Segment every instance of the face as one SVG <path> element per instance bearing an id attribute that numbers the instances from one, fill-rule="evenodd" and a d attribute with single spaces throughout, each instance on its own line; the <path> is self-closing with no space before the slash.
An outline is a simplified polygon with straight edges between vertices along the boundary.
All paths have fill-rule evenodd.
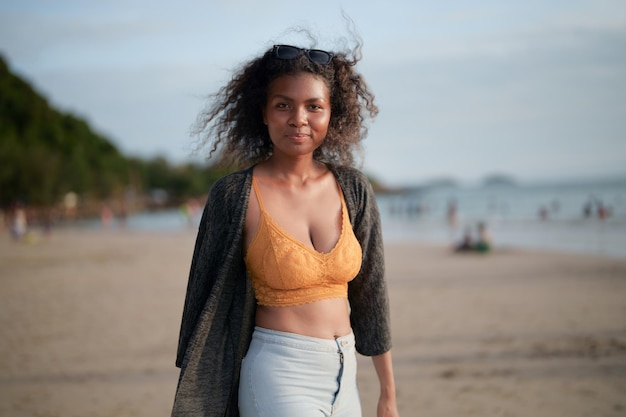
<path id="1" fill-rule="evenodd" d="M 320 78 L 308 73 L 302 73 L 294 75 L 287 75 L 279 77 L 270 83 L 268 87 L 267 102 L 263 110 L 264 123 L 268 126 L 269 135 L 274 146 L 273 153 L 277 155 L 282 154 L 288 156 L 300 156 L 309 155 L 322 144 L 326 136 L 331 114 L 329 90 L 324 81 Z"/>

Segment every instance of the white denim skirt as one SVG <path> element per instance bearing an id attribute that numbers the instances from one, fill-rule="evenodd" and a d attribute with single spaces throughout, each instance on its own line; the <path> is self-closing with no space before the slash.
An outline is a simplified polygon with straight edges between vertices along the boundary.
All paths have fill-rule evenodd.
<path id="1" fill-rule="evenodd" d="M 357 367 L 354 334 L 350 334 L 336 339 L 322 339 L 262 328 L 257 326 L 254 331 L 251 344 L 242 364 L 239 391 L 239 410 L 242 417 L 362 417 L 361 406 L 356 380 Z"/>

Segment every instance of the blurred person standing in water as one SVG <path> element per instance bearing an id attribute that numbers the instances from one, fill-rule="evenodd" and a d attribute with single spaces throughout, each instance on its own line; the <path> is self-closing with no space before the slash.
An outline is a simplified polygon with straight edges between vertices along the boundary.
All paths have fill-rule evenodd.
<path id="1" fill-rule="evenodd" d="M 223 177 L 212 187 L 202 216 L 192 261 L 182 320 L 176 365 L 181 369 L 172 415 L 305 417 L 322 416 L 357 417 L 362 415 L 356 380 L 356 352 L 371 356 L 380 384 L 377 417 L 398 417 L 392 362 L 388 296 L 384 276 L 383 244 L 379 214 L 373 190 L 365 175 L 354 167 L 354 155 L 367 131 L 363 119 L 375 117 L 378 111 L 371 91 L 355 67 L 361 56 L 361 43 L 358 39 L 352 51 L 345 52 L 276 45 L 242 66 L 227 85 L 214 95 L 210 107 L 199 118 L 198 130 L 212 146 L 210 155 L 220 148 L 222 157 L 246 169 Z"/>

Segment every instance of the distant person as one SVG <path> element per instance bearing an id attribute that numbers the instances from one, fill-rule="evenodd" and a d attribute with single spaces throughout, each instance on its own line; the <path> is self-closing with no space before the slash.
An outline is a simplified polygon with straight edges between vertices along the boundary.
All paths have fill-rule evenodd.
<path id="1" fill-rule="evenodd" d="M 491 249 L 492 240 L 485 223 L 479 222 L 477 225 L 477 237 L 474 241 L 471 231 L 468 227 L 464 233 L 462 240 L 454 247 L 454 251 L 462 253 L 471 252 L 485 253 L 490 251 Z"/>
<path id="2" fill-rule="evenodd" d="M 477 241 L 474 245 L 474 249 L 479 252 L 483 253 L 490 252 L 492 244 L 492 239 L 490 234 L 485 223 L 481 222 L 477 224 L 478 236 Z"/>
<path id="3" fill-rule="evenodd" d="M 195 226 L 198 213 L 201 209 L 201 207 L 196 198 L 189 198 L 186 202 L 181 205 L 179 209 L 187 224 L 189 228 Z"/>
<path id="4" fill-rule="evenodd" d="M 352 167 L 354 154 L 364 135 L 363 119 L 378 114 L 374 98 L 362 76 L 354 68 L 361 55 L 360 41 L 351 52 L 329 51 L 278 44 L 243 65 L 215 96 L 212 105 L 200 121 L 202 132 L 208 133 L 213 153 L 219 147 L 223 157 L 247 168 L 222 178 L 211 188 L 198 232 L 183 313 L 176 364 L 181 370 L 172 416 L 306 417 L 313 416 L 361 417 L 361 411 L 356 378 L 356 351 L 372 357 L 380 385 L 378 417 L 398 417 L 392 367 L 389 310 L 383 264 L 384 258 L 380 219 L 372 187 L 364 174 Z"/>
<path id="5" fill-rule="evenodd" d="M 111 208 L 108 204 L 104 204 L 101 209 L 100 218 L 102 227 L 106 229 L 110 228 L 112 226 L 113 218 L 113 212 Z"/>
<path id="6" fill-rule="evenodd" d="M 448 226 L 452 228 L 455 228 L 457 224 L 458 218 L 457 208 L 457 204 L 455 200 L 451 199 L 448 203 L 447 207 L 447 211 L 446 215 Z"/>
<path id="7" fill-rule="evenodd" d="M 193 223 L 190 212 L 190 208 L 188 202 L 183 202 L 179 207 L 179 212 L 189 227 L 193 226 Z"/>
<path id="8" fill-rule="evenodd" d="M 598 219 L 603 220 L 607 219 L 612 216 L 611 215 L 611 209 L 605 205 L 604 204 L 604 203 L 600 201 L 597 205 L 597 215 Z"/>
<path id="9" fill-rule="evenodd" d="M 593 203 L 592 201 L 588 201 L 583 207 L 583 214 L 584 218 L 589 218 L 592 216 L 593 208 Z"/>
<path id="10" fill-rule="evenodd" d="M 28 222 L 26 212 L 24 207 L 22 203 L 17 203 L 14 210 L 11 228 L 11 232 L 13 239 L 17 241 L 21 241 L 26 235 L 28 230 Z"/>
<path id="11" fill-rule="evenodd" d="M 468 227 L 464 233 L 463 237 L 460 243 L 455 247 L 455 251 L 458 252 L 465 252 L 474 250 L 474 246 L 471 231 Z"/>

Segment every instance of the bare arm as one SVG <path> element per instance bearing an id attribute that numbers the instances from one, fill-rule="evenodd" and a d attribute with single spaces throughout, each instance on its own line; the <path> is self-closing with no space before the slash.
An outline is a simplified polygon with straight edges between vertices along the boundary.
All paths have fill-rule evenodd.
<path id="1" fill-rule="evenodd" d="M 395 383 L 393 371 L 391 351 L 387 351 L 386 353 L 371 357 L 379 380 L 380 388 L 380 394 L 377 411 L 377 417 L 398 417 L 399 415 L 397 407 Z"/>

